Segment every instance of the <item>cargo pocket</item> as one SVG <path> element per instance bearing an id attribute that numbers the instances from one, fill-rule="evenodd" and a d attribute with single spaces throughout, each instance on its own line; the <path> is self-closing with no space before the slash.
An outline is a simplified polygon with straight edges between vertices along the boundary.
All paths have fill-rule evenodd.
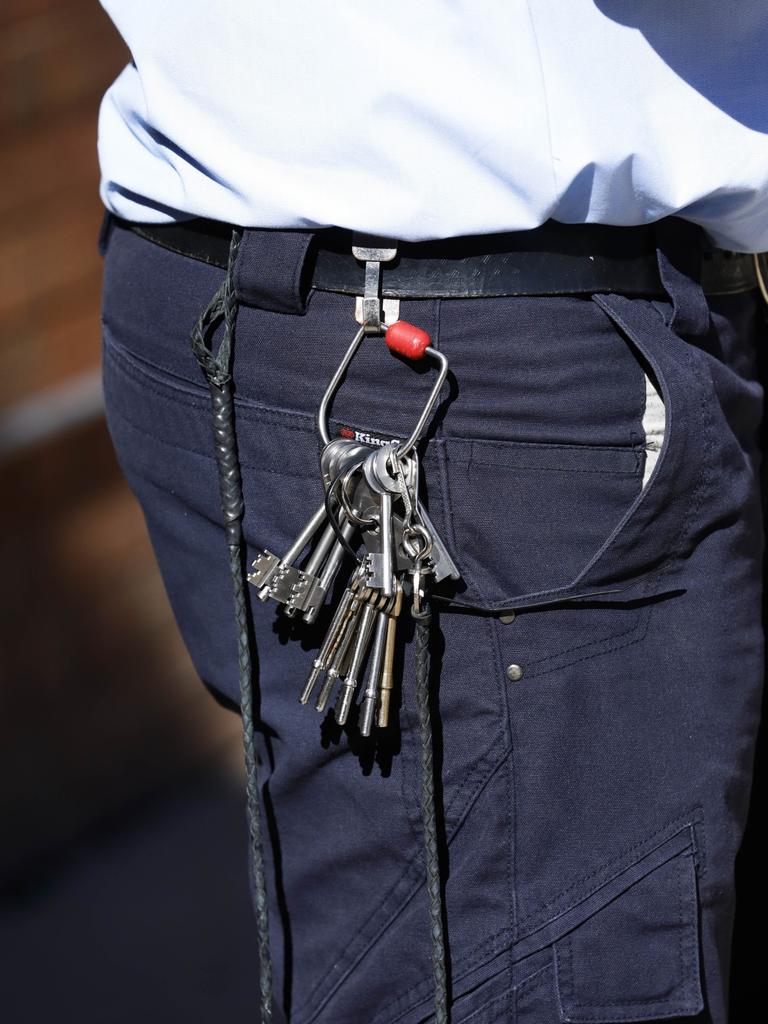
<path id="1" fill-rule="evenodd" d="M 699 972 L 698 907 L 695 869 L 692 851 L 686 849 L 632 885 L 585 922 L 554 944 L 557 995 L 561 1020 L 573 1024 L 613 1024 L 620 1021 L 647 1021 L 694 1016 L 704 1008 Z"/>

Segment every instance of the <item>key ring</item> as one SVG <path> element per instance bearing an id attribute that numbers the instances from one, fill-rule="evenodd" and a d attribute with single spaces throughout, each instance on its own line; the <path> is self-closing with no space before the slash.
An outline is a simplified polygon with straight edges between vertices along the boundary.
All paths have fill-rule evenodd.
<path id="1" fill-rule="evenodd" d="M 366 518 L 358 515 L 355 511 L 347 491 L 347 489 L 359 467 L 354 466 L 347 470 L 341 478 L 341 485 L 339 488 L 339 501 L 348 519 L 364 529 L 373 525 L 378 521 L 373 517 Z M 334 481 L 335 486 L 338 481 Z"/>
<path id="2" fill-rule="evenodd" d="M 438 377 L 419 418 L 410 436 L 396 448 L 397 456 L 401 458 L 410 453 L 416 446 L 428 422 L 448 373 L 448 361 L 444 354 L 431 347 L 428 333 L 404 321 L 397 321 L 390 325 L 383 324 L 386 344 L 391 350 L 414 361 L 428 356 L 439 365 Z M 355 335 L 325 391 L 318 410 L 317 419 L 317 428 L 324 444 L 328 445 L 331 441 L 328 425 L 328 408 L 339 387 L 350 364 L 367 333 L 365 326 L 361 326 Z"/>
<path id="3" fill-rule="evenodd" d="M 433 547 L 433 543 L 428 530 L 422 524 L 415 523 L 404 529 L 402 540 L 402 546 L 411 559 L 420 563 L 426 560 L 431 553 Z M 414 543 L 414 538 L 419 538 L 421 543 L 417 545 Z"/>

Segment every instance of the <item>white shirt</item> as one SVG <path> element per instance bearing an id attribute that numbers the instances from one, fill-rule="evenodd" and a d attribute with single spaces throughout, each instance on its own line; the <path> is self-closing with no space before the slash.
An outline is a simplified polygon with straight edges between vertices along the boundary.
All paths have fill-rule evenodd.
<path id="1" fill-rule="evenodd" d="M 126 219 L 159 222 L 197 216 L 259 227 L 339 226 L 410 240 L 533 228 L 548 219 L 635 226 L 675 213 L 703 226 L 717 245 L 741 251 L 768 250 L 768 0 L 296 0 L 102 0 L 135 58 L 107 92 L 101 108 L 99 134 L 103 202 Z"/>

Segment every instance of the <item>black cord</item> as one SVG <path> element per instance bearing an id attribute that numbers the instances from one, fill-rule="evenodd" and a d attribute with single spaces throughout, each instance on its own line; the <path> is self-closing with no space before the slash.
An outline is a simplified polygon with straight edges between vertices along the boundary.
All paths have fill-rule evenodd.
<path id="1" fill-rule="evenodd" d="M 432 733 L 430 714 L 430 689 L 429 685 L 430 663 L 429 643 L 430 639 L 431 613 L 426 601 L 422 600 L 421 611 L 411 611 L 415 622 L 416 699 L 418 711 L 421 747 L 421 811 L 423 824 L 434 984 L 435 1024 L 445 1024 L 449 1021 L 446 960 L 443 916 L 443 896 L 439 864 Z"/>
<path id="2" fill-rule="evenodd" d="M 340 524 L 334 512 L 332 502 L 333 493 L 339 482 L 338 476 L 332 483 L 325 493 L 324 501 L 327 518 L 339 542 L 346 551 L 354 559 L 356 563 L 360 564 L 360 559 L 344 535 Z"/>
<path id="3" fill-rule="evenodd" d="M 254 721 L 253 669 L 248 623 L 242 521 L 244 506 L 234 424 L 234 404 L 231 379 L 232 350 L 237 309 L 237 301 L 234 284 L 234 267 L 242 235 L 236 228 L 232 234 L 226 278 L 193 329 L 192 349 L 209 383 L 213 412 L 213 426 L 222 509 L 229 555 L 237 627 L 238 665 L 246 779 L 246 805 L 250 842 L 250 863 L 252 894 L 256 919 L 259 956 L 261 1023 L 268 1024 L 272 1021 L 272 967 L 269 943 L 269 926 L 263 846 L 262 814 L 259 797 Z M 212 337 L 223 319 L 224 334 L 216 355 L 212 351 Z"/>

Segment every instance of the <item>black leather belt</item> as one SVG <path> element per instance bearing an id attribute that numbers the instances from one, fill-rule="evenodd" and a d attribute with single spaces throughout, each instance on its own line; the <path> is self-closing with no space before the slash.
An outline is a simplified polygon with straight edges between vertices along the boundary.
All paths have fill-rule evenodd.
<path id="1" fill-rule="evenodd" d="M 665 298 L 656 262 L 657 237 L 654 225 L 619 227 L 600 225 L 565 225 L 550 220 L 538 228 L 528 231 L 460 237 L 426 242 L 398 242 L 398 257 L 392 264 L 382 264 L 382 296 L 396 298 L 443 298 L 573 294 L 608 292 Z M 200 218 L 160 225 L 134 223 L 115 218 L 116 223 L 171 251 L 222 268 L 226 268 L 232 225 Z M 315 230 L 308 271 L 314 289 L 362 296 L 364 289 L 364 265 L 351 255 L 352 232 L 336 228 Z M 753 256 L 717 249 L 703 244 L 703 232 L 696 230 L 693 237 L 700 243 L 692 256 L 693 272 L 709 295 L 745 292 L 758 287 Z"/>

